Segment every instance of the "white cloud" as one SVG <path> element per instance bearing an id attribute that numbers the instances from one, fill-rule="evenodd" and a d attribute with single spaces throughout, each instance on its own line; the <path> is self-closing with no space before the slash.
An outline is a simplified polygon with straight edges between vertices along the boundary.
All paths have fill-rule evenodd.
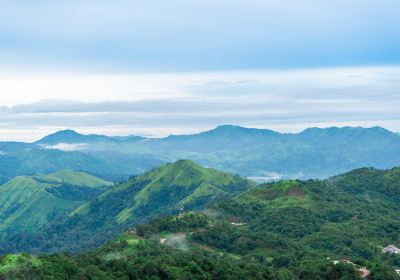
<path id="1" fill-rule="evenodd" d="M 70 151 L 68 152 L 75 151 L 81 151 L 86 149 L 88 145 L 87 143 L 59 143 L 55 145 L 43 145 L 42 147 L 46 149 L 55 149 L 63 151 Z"/>
<path id="2" fill-rule="evenodd" d="M 233 124 L 286 131 L 297 131 L 310 126 L 353 125 L 369 126 L 380 125 L 392 130 L 400 131 L 400 67 L 370 67 L 368 68 L 339 68 L 304 70 L 256 71 L 237 71 L 138 75 L 134 74 L 126 75 L 113 74 L 103 75 L 82 73 L 73 75 L 60 73 L 44 74 L 14 73 L 0 74 L 0 92 L 8 93 L 0 96 L 0 105 L 9 105 L 0 109 L 0 138 L 4 140 L 35 140 L 46 134 L 61 129 L 70 128 L 85 133 L 98 133 L 112 135 L 121 135 L 134 134 L 160 136 L 171 134 L 190 133 L 210 128 L 222 124 Z"/>

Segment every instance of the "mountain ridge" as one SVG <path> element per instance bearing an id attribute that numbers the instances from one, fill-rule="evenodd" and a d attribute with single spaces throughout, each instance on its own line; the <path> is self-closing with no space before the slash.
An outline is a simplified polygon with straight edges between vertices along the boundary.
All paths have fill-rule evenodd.
<path id="1" fill-rule="evenodd" d="M 17 176 L 26 174 L 49 173 L 64 168 L 83 171 L 116 182 L 122 181 L 133 174 L 138 174 L 161 164 L 186 158 L 212 168 L 240 174 L 244 176 L 263 178 L 293 179 L 324 178 L 365 166 L 380 168 L 389 168 L 400 165 L 400 141 L 399 135 L 380 127 L 363 128 L 355 127 L 310 128 L 298 133 L 281 133 L 270 130 L 247 128 L 230 125 L 223 125 L 201 133 L 186 135 L 175 135 L 163 138 L 145 138 L 138 136 L 128 136 L 116 137 L 97 135 L 83 135 L 69 130 L 56 134 L 50 135 L 41 142 L 31 144 L 27 143 L 0 143 L 0 183 Z M 68 135 L 63 139 L 62 134 Z"/>
<path id="2" fill-rule="evenodd" d="M 400 134 L 400 132 L 395 132 L 380 126 L 363 127 L 361 126 L 341 126 L 319 127 L 309 127 L 302 130 L 296 133 L 292 132 L 281 132 L 273 130 L 266 128 L 255 128 L 229 124 L 223 124 L 211 129 L 188 134 L 173 134 L 163 137 L 153 137 L 149 138 L 141 136 L 135 135 L 120 136 L 118 135 L 108 136 L 100 134 L 87 134 L 79 133 L 72 129 L 66 129 L 57 131 L 53 133 L 47 135 L 34 142 L 39 143 L 47 137 L 51 136 L 55 136 L 64 134 L 68 135 L 85 136 L 93 136 L 101 138 L 114 138 L 137 137 L 141 137 L 144 139 L 163 139 L 171 137 L 187 136 L 191 136 L 205 134 L 213 134 L 221 132 L 243 131 L 247 131 L 265 133 L 270 133 L 288 135 L 293 135 L 306 133 L 310 131 L 337 131 L 352 130 L 356 131 L 363 130 L 368 130 L 385 132 L 389 132 L 395 134 Z M 17 141 L 8 141 L 11 142 L 19 142 Z M 23 141 L 18 143 L 24 143 Z"/>

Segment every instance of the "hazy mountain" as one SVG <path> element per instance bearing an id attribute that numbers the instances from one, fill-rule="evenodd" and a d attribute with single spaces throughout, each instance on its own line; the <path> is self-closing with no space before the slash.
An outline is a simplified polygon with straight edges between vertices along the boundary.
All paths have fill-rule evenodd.
<path id="1" fill-rule="evenodd" d="M 240 149 L 244 147 L 258 145 L 277 139 L 283 136 L 280 133 L 265 129 L 246 128 L 237 126 L 227 125 L 223 125 L 209 131 L 191 135 L 175 135 L 160 139 L 151 142 L 151 147 L 160 151 L 163 152 L 163 150 L 170 151 L 197 152 L 206 153 L 220 151 L 228 151 Z"/>
<path id="2" fill-rule="evenodd" d="M 73 130 L 63 130 L 47 136 L 34 143 L 45 145 L 51 145 L 63 143 L 82 143 L 105 142 L 129 141 L 136 141 L 144 138 L 137 136 L 113 137 L 102 135 L 93 134 L 87 135 L 80 134 Z"/>
<path id="3" fill-rule="evenodd" d="M 296 134 L 285 134 L 267 130 L 225 125 L 206 132 L 190 135 L 176 135 L 163 138 L 144 138 L 136 136 L 112 137 L 101 135 L 83 135 L 71 130 L 65 130 L 47 136 L 35 143 L 0 143 L 0 177 L 3 181 L 19 175 L 44 174 L 64 168 L 88 172 L 108 180 L 119 181 L 133 174 L 138 174 L 166 162 L 172 162 L 182 158 L 191 159 L 205 166 L 263 180 L 285 178 L 324 178 L 358 168 L 364 167 L 389 168 L 400 165 L 400 137 L 396 134 L 380 127 L 365 128 L 353 127 L 310 128 Z"/>
<path id="4" fill-rule="evenodd" d="M 74 144 L 65 146 L 65 143 L 51 148 L 36 144 L 12 142 L 0 142 L 0 183 L 3 183 L 17 176 L 26 175 L 37 175 L 46 174 L 57 171 L 61 169 L 69 169 L 77 171 L 83 171 L 110 181 L 121 181 L 126 179 L 132 174 L 143 172 L 165 161 L 163 161 L 142 155 L 128 155 L 123 152 L 102 150 L 100 153 L 92 153 L 80 151 L 82 146 L 79 146 L 79 151 L 74 150 Z"/>

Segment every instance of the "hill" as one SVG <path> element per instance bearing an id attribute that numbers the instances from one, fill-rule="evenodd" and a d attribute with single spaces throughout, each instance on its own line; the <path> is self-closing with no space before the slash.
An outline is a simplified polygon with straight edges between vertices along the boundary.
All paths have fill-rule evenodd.
<path id="1" fill-rule="evenodd" d="M 82 205 L 70 213 L 68 219 L 60 219 L 55 221 L 42 230 L 48 235 L 40 245 L 45 251 L 60 250 L 66 250 L 75 251 L 84 248 L 92 248 L 101 244 L 113 237 L 126 227 L 148 220 L 153 217 L 177 213 L 181 207 L 188 209 L 201 209 L 210 203 L 219 199 L 228 198 L 255 186 L 253 182 L 236 175 L 202 167 L 189 160 L 180 160 L 174 163 L 163 165 L 137 176 L 132 177 L 131 179 L 108 190 L 89 202 Z M 19 247 L 23 248 L 27 245 L 24 240 L 18 240 Z M 8 235 L 21 239 L 26 235 Z M 33 242 L 27 241 L 31 247 Z"/>
<path id="2" fill-rule="evenodd" d="M 27 271 L 38 277 L 61 275 L 67 271 L 72 271 L 71 277 L 100 277 L 114 279 L 119 277 L 189 279 L 209 278 L 214 279 L 319 279 L 361 279 L 361 272 L 369 271 L 371 280 L 378 279 L 394 280 L 400 278 L 393 269 L 400 266 L 400 255 L 383 254 L 381 249 L 389 244 L 400 245 L 400 225 L 398 196 L 393 194 L 400 189 L 399 168 L 381 170 L 363 168 L 325 180 L 290 180 L 258 185 L 236 195 L 210 204 L 204 210 L 186 211 L 181 215 L 154 218 L 149 223 L 137 225 L 96 251 L 75 255 L 43 255 L 36 257 L 24 255 L 6 255 L 0 262 L 0 273 L 17 276 L 26 275 Z M 172 164 L 142 176 L 149 177 L 168 174 L 168 170 L 175 170 Z M 178 162 L 188 168 L 192 169 L 190 162 Z M 176 180 L 183 183 L 179 175 Z"/>
<path id="3" fill-rule="evenodd" d="M 54 219 L 65 216 L 83 203 L 93 198 L 106 189 L 111 186 L 111 183 L 82 172 L 76 172 L 69 170 L 62 170 L 51 174 L 39 176 L 22 176 L 14 178 L 0 187 L 0 227 L 0 231 L 15 232 L 32 232 L 45 225 Z"/>

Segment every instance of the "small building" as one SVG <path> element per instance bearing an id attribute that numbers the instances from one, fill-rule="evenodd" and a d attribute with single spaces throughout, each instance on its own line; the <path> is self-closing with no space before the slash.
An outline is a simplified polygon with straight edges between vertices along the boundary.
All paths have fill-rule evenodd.
<path id="1" fill-rule="evenodd" d="M 396 268 L 395 271 L 399 276 L 400 274 L 400 268 Z"/>
<path id="2" fill-rule="evenodd" d="M 390 245 L 388 246 L 383 249 L 382 248 L 382 253 L 396 254 L 400 254 L 400 249 L 394 246 L 394 245 Z"/>
<path id="3" fill-rule="evenodd" d="M 335 260 L 331 262 L 335 265 L 339 264 L 337 263 L 342 263 L 352 265 L 357 271 L 361 278 L 365 279 L 369 279 L 370 277 L 371 271 L 365 267 L 360 267 L 354 263 L 349 260 L 350 259 L 346 257 L 342 257 L 341 260 Z"/>
<path id="4" fill-rule="evenodd" d="M 361 278 L 368 279 L 371 273 L 370 270 L 369 270 L 365 267 L 357 269 L 358 272 Z"/>

